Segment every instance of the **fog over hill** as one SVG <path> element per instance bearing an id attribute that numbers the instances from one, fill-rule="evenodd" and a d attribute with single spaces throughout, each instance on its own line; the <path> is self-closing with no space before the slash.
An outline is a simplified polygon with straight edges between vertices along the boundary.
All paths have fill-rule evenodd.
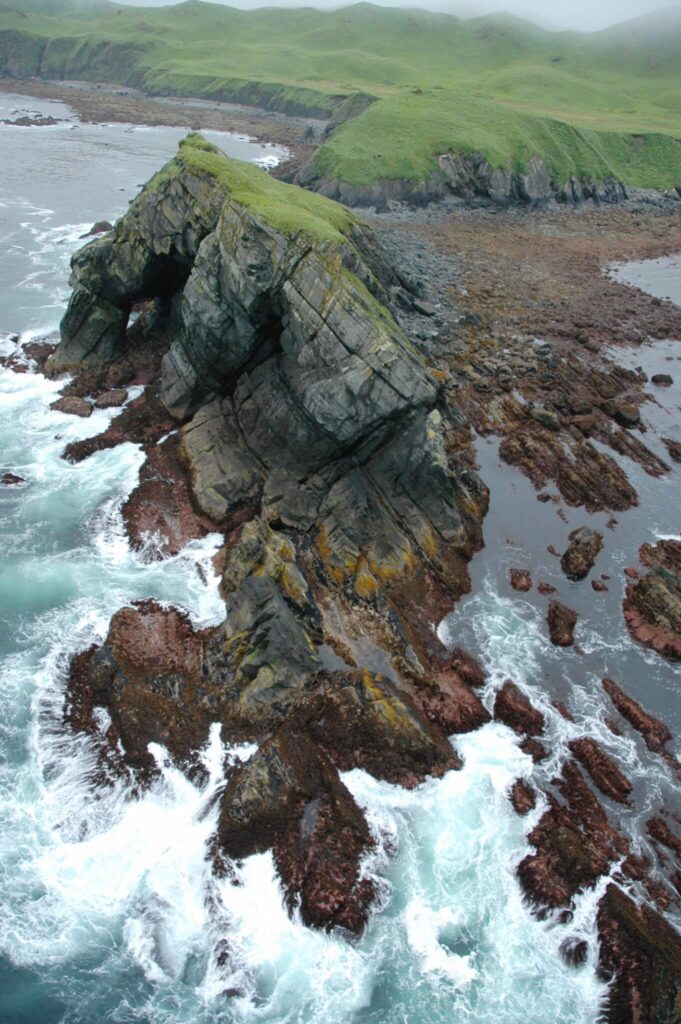
<path id="1" fill-rule="evenodd" d="M 602 0 L 598 3 L 591 0 L 556 0 L 549 6 L 542 0 L 519 0 L 518 4 L 505 0 L 480 0 L 457 2 L 448 2 L 444 0 L 422 0 L 418 2 L 392 3 L 385 0 L 374 0 L 378 5 L 392 7 L 418 7 L 428 10 L 454 14 L 461 17 L 471 17 L 503 11 L 518 15 L 546 28 L 567 29 L 592 32 L 642 15 L 653 14 L 666 14 L 666 9 L 661 12 L 659 0 Z M 347 5 L 330 0 L 318 0 L 314 3 L 295 0 L 224 0 L 231 6 L 243 9 L 252 9 L 269 6 L 292 7 L 313 6 L 320 9 L 334 9 Z M 179 0 L 118 0 L 133 6 L 169 6 Z M 681 4 L 674 8 L 681 16 Z"/>

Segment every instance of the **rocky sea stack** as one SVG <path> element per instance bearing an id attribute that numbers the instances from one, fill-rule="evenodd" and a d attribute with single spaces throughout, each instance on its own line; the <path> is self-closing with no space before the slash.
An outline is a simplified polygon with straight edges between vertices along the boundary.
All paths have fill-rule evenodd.
<path id="1" fill-rule="evenodd" d="M 411 787 L 463 765 L 451 738 L 495 720 L 513 729 L 529 769 L 508 788 L 512 806 L 529 820 L 526 852 L 516 871 L 532 912 L 566 930 L 561 954 L 574 970 L 589 960 L 612 985 L 602 1013 L 608 1024 L 662 1024 L 679 1020 L 681 941 L 662 915 L 677 899 L 681 882 L 666 852 L 655 865 L 632 845 L 620 818 L 637 800 L 636 784 L 561 703 L 534 707 L 518 676 L 482 698 L 483 672 L 463 650 L 444 646 L 434 628 L 470 588 L 468 563 L 481 544 L 489 492 L 475 472 L 470 425 L 484 436 L 493 414 L 503 436 L 499 455 L 543 488 L 552 480 L 568 504 L 592 510 L 626 510 L 639 500 L 617 463 L 585 440 L 589 432 L 660 474 L 664 469 L 596 404 L 596 389 L 613 396 L 633 387 L 633 375 L 586 373 L 542 343 L 507 359 L 505 374 L 529 364 L 528 402 L 519 403 L 497 379 L 494 388 L 466 363 L 454 380 L 459 351 L 452 349 L 452 372 L 428 363 L 428 345 L 417 348 L 400 325 L 425 305 L 361 219 L 335 202 L 274 179 L 256 167 L 228 159 L 199 135 L 190 135 L 114 226 L 89 242 L 73 258 L 73 292 L 47 373 L 71 372 L 63 396 L 84 411 L 124 405 L 102 434 L 68 444 L 63 456 L 74 462 L 127 440 L 139 444 L 146 454 L 138 485 L 122 507 L 129 538 L 149 558 L 176 554 L 189 541 L 213 533 L 224 538 L 214 562 L 225 604 L 224 621 L 198 630 L 182 609 L 143 600 L 115 612 L 104 642 L 77 653 L 70 665 L 64 716 L 69 728 L 89 734 L 100 750 L 96 781 L 122 775 L 143 788 L 159 769 L 149 744 L 163 744 L 174 762 L 195 778 L 206 771 L 201 755 L 215 722 L 225 743 L 254 745 L 247 760 L 227 756 L 210 853 L 215 874 L 235 878 L 240 859 L 270 849 L 288 908 L 310 926 L 360 934 L 378 895 L 369 860 L 379 841 L 341 775 L 356 767 L 395 785 Z M 646 560 L 652 572 L 627 593 L 628 627 L 645 642 L 642 626 L 675 627 L 677 551 L 666 548 Z M 649 751 L 677 773 L 668 730 L 608 679 L 602 684 L 622 722 L 611 727 L 639 732 Z M 603 546 L 602 535 L 585 526 L 572 532 L 561 565 L 572 586 L 583 586 Z M 599 886 L 597 951 L 571 928 L 577 897 Z M 571 647 L 578 613 L 553 599 L 546 614 L 552 643 Z M 652 842 L 675 852 L 678 838 L 661 807 L 648 827 Z M 511 587 L 532 597 L 531 569 L 511 569 Z M 571 740 L 561 750 L 555 742 L 555 715 L 571 723 Z M 539 596 L 556 593 L 554 585 L 537 582 Z M 553 406 L 539 400 L 541 387 L 552 390 Z"/>
<path id="2" fill-rule="evenodd" d="M 66 452 L 73 460 L 128 437 L 144 444 L 149 459 L 124 510 L 132 540 L 142 545 L 153 533 L 161 554 L 213 529 L 226 536 L 219 562 L 227 614 L 221 627 L 197 633 L 181 612 L 147 602 L 114 615 L 105 645 L 80 654 L 72 664 L 67 718 L 78 729 L 93 729 L 95 707 L 105 706 L 111 718 L 104 760 L 116 770 L 128 766 L 141 782 L 155 768 L 147 744 L 162 742 L 179 762 L 195 770 L 212 721 L 220 721 L 227 742 L 258 742 L 258 753 L 228 776 L 214 848 L 216 864 L 271 847 L 290 903 L 312 925 L 361 930 L 373 893 L 361 865 L 373 841 L 363 816 L 337 772 L 361 765 L 378 777 L 410 786 L 461 763 L 446 736 L 476 727 L 490 718 L 474 692 L 481 675 L 466 657 L 449 655 L 430 628 L 469 586 L 466 565 L 480 541 L 488 493 L 478 478 L 445 450 L 446 415 L 437 380 L 393 318 L 391 302 L 409 300 L 409 287 L 392 268 L 370 231 L 344 207 L 274 180 L 255 167 L 230 160 L 196 134 L 183 141 L 178 156 L 149 183 L 114 229 L 86 245 L 73 259 L 73 291 L 49 372 L 76 369 L 75 390 L 111 388 L 136 380 L 153 380 L 102 436 Z"/>

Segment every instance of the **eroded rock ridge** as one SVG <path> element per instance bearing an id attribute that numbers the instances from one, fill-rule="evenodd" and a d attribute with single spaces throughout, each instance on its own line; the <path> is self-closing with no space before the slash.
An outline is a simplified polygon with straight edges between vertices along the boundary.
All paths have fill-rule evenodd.
<path id="1" fill-rule="evenodd" d="M 131 771 L 141 783 L 156 769 L 148 744 L 161 742 L 178 762 L 195 771 L 212 722 L 219 722 L 226 743 L 256 742 L 259 749 L 247 762 L 230 766 L 213 847 L 218 870 L 249 853 L 272 849 L 289 904 L 311 925 L 361 930 L 374 894 L 361 866 L 376 840 L 337 771 L 361 766 L 380 778 L 410 786 L 461 764 L 447 736 L 490 719 L 474 690 L 483 678 L 467 657 L 448 654 L 430 628 L 469 586 L 466 565 L 480 541 L 488 494 L 478 477 L 447 454 L 438 382 L 389 311 L 393 294 L 408 289 L 366 227 L 345 208 L 277 182 L 253 167 L 228 160 L 199 136 L 188 137 L 175 160 L 152 180 L 112 231 L 87 244 L 73 259 L 73 293 L 61 327 L 61 343 L 49 362 L 52 373 L 73 367 L 89 382 L 105 377 L 111 387 L 155 359 L 159 378 L 96 440 L 70 446 L 68 457 L 78 459 L 120 440 L 122 427 L 148 451 L 139 486 L 124 507 L 132 540 L 140 545 L 155 531 L 159 553 L 177 551 L 185 539 L 218 530 L 226 538 L 219 560 L 227 619 L 212 629 L 196 630 L 182 612 L 147 601 L 116 613 L 104 644 L 79 654 L 72 664 L 66 716 L 73 727 L 96 733 L 96 707 L 105 707 L 111 720 L 102 746 L 106 770 Z"/>

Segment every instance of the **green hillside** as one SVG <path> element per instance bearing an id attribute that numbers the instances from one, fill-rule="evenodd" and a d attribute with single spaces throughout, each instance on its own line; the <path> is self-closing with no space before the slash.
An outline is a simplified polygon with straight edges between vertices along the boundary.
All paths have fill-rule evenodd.
<path id="1" fill-rule="evenodd" d="M 328 13 L 310 9 L 262 9 L 248 12 L 194 0 L 172 7 L 149 9 L 104 4 L 88 9 L 65 0 L 30 0 L 31 9 L 11 10 L 11 0 L 0 6 L 0 71 L 11 75 L 97 80 L 135 85 L 153 94 L 222 98 L 322 117 L 330 116 L 342 98 L 361 91 L 377 98 L 373 106 L 337 129 L 316 157 L 320 170 L 350 183 L 368 183 L 383 177 L 419 180 L 436 166 L 436 155 L 448 151 L 480 151 L 497 166 L 522 168 L 531 155 L 545 157 L 557 181 L 577 172 L 598 177 L 613 175 L 632 185 L 673 188 L 681 178 L 681 74 L 681 7 L 590 35 L 549 32 L 506 14 L 468 20 L 416 10 L 382 8 L 363 3 Z"/>

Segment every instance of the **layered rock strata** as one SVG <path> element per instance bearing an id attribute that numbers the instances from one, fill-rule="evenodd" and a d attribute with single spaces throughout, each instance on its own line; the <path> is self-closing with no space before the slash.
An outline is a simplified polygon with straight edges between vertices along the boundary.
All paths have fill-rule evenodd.
<path id="1" fill-rule="evenodd" d="M 649 569 L 640 579 L 628 585 L 624 603 L 624 614 L 629 630 L 637 640 L 661 654 L 676 660 L 681 659 L 681 540 L 663 540 L 654 545 L 644 544 L 639 553 L 640 561 Z"/>
<path id="2" fill-rule="evenodd" d="M 382 210 L 391 202 L 407 202 L 418 207 L 453 195 L 469 202 L 485 202 L 499 206 L 521 205 L 542 206 L 552 202 L 576 205 L 589 201 L 608 204 L 623 202 L 630 196 L 640 196 L 640 190 L 627 189 L 622 183 L 612 178 L 597 181 L 581 176 L 572 176 L 565 182 L 556 182 L 544 161 L 536 156 L 530 157 L 526 171 L 496 168 L 479 152 L 467 153 L 446 152 L 438 156 L 438 169 L 423 180 L 395 179 L 380 179 L 371 184 L 354 185 L 320 173 L 314 154 L 298 172 L 295 179 L 297 183 L 336 200 L 355 206 L 372 206 Z"/>

